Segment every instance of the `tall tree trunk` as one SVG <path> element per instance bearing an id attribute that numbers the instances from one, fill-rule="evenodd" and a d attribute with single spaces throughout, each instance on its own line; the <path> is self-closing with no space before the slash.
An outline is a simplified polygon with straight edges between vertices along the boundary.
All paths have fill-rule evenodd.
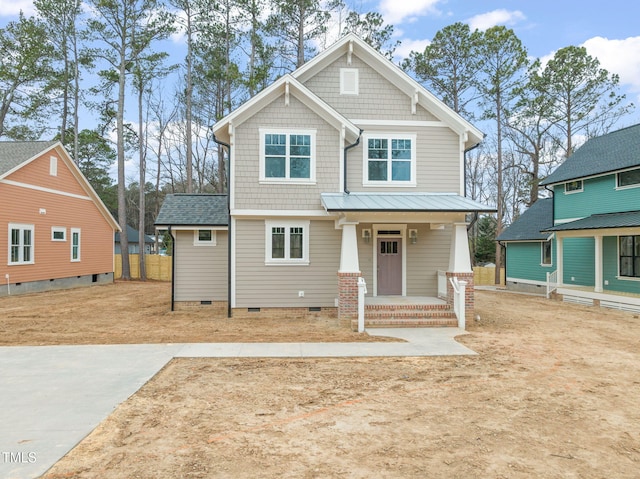
<path id="1" fill-rule="evenodd" d="M 501 116 L 502 107 L 500 93 L 499 91 L 496 104 L 497 138 L 497 207 L 496 238 L 500 235 L 502 231 L 503 203 L 504 203 L 503 184 L 502 159 L 502 114 Z M 495 284 L 499 285 L 501 281 L 502 253 L 501 246 L 496 240 L 495 265 Z"/>
<path id="2" fill-rule="evenodd" d="M 193 43 L 192 34 L 191 11 L 188 7 L 187 12 L 187 37 L 186 76 L 185 103 L 185 115 L 186 127 L 185 131 L 186 151 L 186 193 L 193 193 L 192 176 L 193 149 L 192 140 L 192 104 L 193 88 L 192 67 Z"/>
<path id="3" fill-rule="evenodd" d="M 141 281 L 146 281 L 146 273 L 145 250 L 146 245 L 145 240 L 146 236 L 145 231 L 146 206 L 145 197 L 146 165 L 146 156 L 144 124 L 143 111 L 143 90 L 142 79 L 140 79 L 140 83 L 138 91 L 138 105 L 139 127 L 138 139 L 139 147 L 139 220 L 138 224 L 139 230 L 138 240 L 139 246 L 139 277 Z"/>
<path id="4" fill-rule="evenodd" d="M 125 92 L 126 84 L 125 80 L 126 68 L 126 59 L 124 45 L 120 57 L 118 91 L 118 105 L 116 119 L 117 143 L 117 167 L 118 185 L 117 189 L 118 199 L 118 213 L 119 225 L 121 229 L 120 237 L 120 241 L 122 264 L 122 280 L 131 280 L 127 231 L 126 197 L 125 156 L 124 127 L 124 114 Z"/>

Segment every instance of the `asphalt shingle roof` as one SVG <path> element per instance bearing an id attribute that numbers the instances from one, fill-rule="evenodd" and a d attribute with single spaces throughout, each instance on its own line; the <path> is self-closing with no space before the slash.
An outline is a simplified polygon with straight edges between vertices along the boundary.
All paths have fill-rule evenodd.
<path id="1" fill-rule="evenodd" d="M 474 212 L 478 211 L 487 212 L 494 212 L 495 208 L 484 205 L 456 194 L 438 193 L 322 193 L 321 197 L 322 203 L 327 211 L 339 211 L 412 212 Z"/>
<path id="2" fill-rule="evenodd" d="M 553 226 L 553 198 L 545 198 L 537 201 L 496 238 L 500 241 L 544 241 L 548 239 L 549 233 L 543 233 L 540 231 L 546 231 Z"/>
<path id="3" fill-rule="evenodd" d="M 57 143 L 57 141 L 0 141 L 0 175 L 4 174 Z"/>
<path id="4" fill-rule="evenodd" d="M 128 243 L 139 243 L 139 231 L 128 225 L 127 226 L 127 237 Z M 155 242 L 154 238 L 150 236 L 145 234 L 145 243 L 153 243 Z M 118 243 L 120 242 L 120 232 L 115 232 L 115 242 Z"/>
<path id="5" fill-rule="evenodd" d="M 557 231 L 570 231 L 579 230 L 602 229 L 621 228 L 634 227 L 640 227 L 640 211 L 629 211 L 631 212 L 597 214 L 575 221 L 554 226 L 545 230 L 550 232 Z"/>
<path id="6" fill-rule="evenodd" d="M 541 186 L 555 184 L 587 177 L 640 166 L 640 124 L 638 124 L 591 139 L 579 148 L 550 175 L 540 183 Z"/>
<path id="7" fill-rule="evenodd" d="M 166 196 L 155 222 L 155 226 L 228 226 L 228 219 L 227 194 L 172 194 Z"/>

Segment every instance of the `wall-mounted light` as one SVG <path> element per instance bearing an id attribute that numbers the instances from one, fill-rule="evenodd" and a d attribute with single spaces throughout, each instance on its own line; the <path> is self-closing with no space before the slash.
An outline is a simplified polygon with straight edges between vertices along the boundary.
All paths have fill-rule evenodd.
<path id="1" fill-rule="evenodd" d="M 363 229 L 362 232 L 362 236 L 365 242 L 365 243 L 369 243 L 371 239 L 371 230 L 369 229 Z"/>
<path id="2" fill-rule="evenodd" d="M 409 232 L 409 236 L 411 243 L 412 244 L 416 244 L 418 238 L 417 229 L 410 229 Z"/>

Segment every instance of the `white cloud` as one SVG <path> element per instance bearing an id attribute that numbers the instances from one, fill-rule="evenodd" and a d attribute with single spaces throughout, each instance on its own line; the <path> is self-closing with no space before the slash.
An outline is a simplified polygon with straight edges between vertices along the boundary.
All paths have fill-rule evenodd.
<path id="1" fill-rule="evenodd" d="M 33 4 L 33 0 L 9 0 L 7 1 L 0 1 L 0 17 L 7 16 L 17 16 L 21 10 L 26 16 L 32 16 L 35 12 L 35 8 Z"/>
<path id="2" fill-rule="evenodd" d="M 381 0 L 378 9 L 382 15 L 386 23 L 393 25 L 402 23 L 405 21 L 414 21 L 415 17 L 424 16 L 430 13 L 441 14 L 435 6 L 442 0 L 406 0 L 402 1 L 396 0 Z"/>
<path id="3" fill-rule="evenodd" d="M 425 49 L 431 42 L 430 40 L 417 40 L 403 39 L 401 45 L 395 50 L 394 55 L 394 60 L 399 61 L 403 59 L 408 58 L 411 51 L 414 51 L 422 53 Z"/>
<path id="4" fill-rule="evenodd" d="M 588 40 L 582 45 L 586 48 L 589 55 L 598 58 L 600 65 L 610 73 L 619 75 L 621 86 L 627 86 L 633 92 L 640 93 L 640 36 L 617 40 L 600 37 L 595 37 Z"/>
<path id="5" fill-rule="evenodd" d="M 477 29 L 481 31 L 487 30 L 489 28 L 499 25 L 503 25 L 507 26 L 516 24 L 518 22 L 526 19 L 526 16 L 520 11 L 510 11 L 503 9 L 499 9 L 472 17 L 466 21 L 470 26 L 471 30 Z"/>

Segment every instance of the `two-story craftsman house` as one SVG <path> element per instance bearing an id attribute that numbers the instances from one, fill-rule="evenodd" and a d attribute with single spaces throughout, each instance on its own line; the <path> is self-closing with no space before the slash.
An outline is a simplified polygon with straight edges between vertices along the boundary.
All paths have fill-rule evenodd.
<path id="1" fill-rule="evenodd" d="M 273 307 L 309 311 L 337 308 L 341 318 L 354 318 L 358 278 L 366 279 L 369 324 L 386 315 L 387 324 L 419 320 L 446 323 L 447 318 L 430 319 L 426 309 L 448 307 L 438 296 L 447 298 L 447 276 L 468 280 L 468 312 L 472 313 L 473 283 L 468 247 L 466 215 L 494 210 L 464 197 L 465 152 L 479 145 L 484 135 L 408 76 L 403 71 L 356 36 L 350 34 L 294 72 L 284 76 L 212 127 L 217 142 L 226 146 L 229 153 L 229 219 L 224 216 L 226 197 L 203 195 L 175 195 L 168 198 L 155 224 L 161 228 L 170 228 L 175 236 L 174 302 L 206 302 L 228 300 L 234 313 L 262 311 Z M 228 281 L 221 282 L 220 273 L 228 267 Z"/>
<path id="2" fill-rule="evenodd" d="M 557 288 L 557 293 L 566 300 L 640 311 L 640 125 L 635 125 L 589 140 L 540 184 L 553 192 L 553 197 L 538 201 L 497 239 L 507 246 L 506 268 L 507 286 L 512 289 L 545 291 Z"/>

